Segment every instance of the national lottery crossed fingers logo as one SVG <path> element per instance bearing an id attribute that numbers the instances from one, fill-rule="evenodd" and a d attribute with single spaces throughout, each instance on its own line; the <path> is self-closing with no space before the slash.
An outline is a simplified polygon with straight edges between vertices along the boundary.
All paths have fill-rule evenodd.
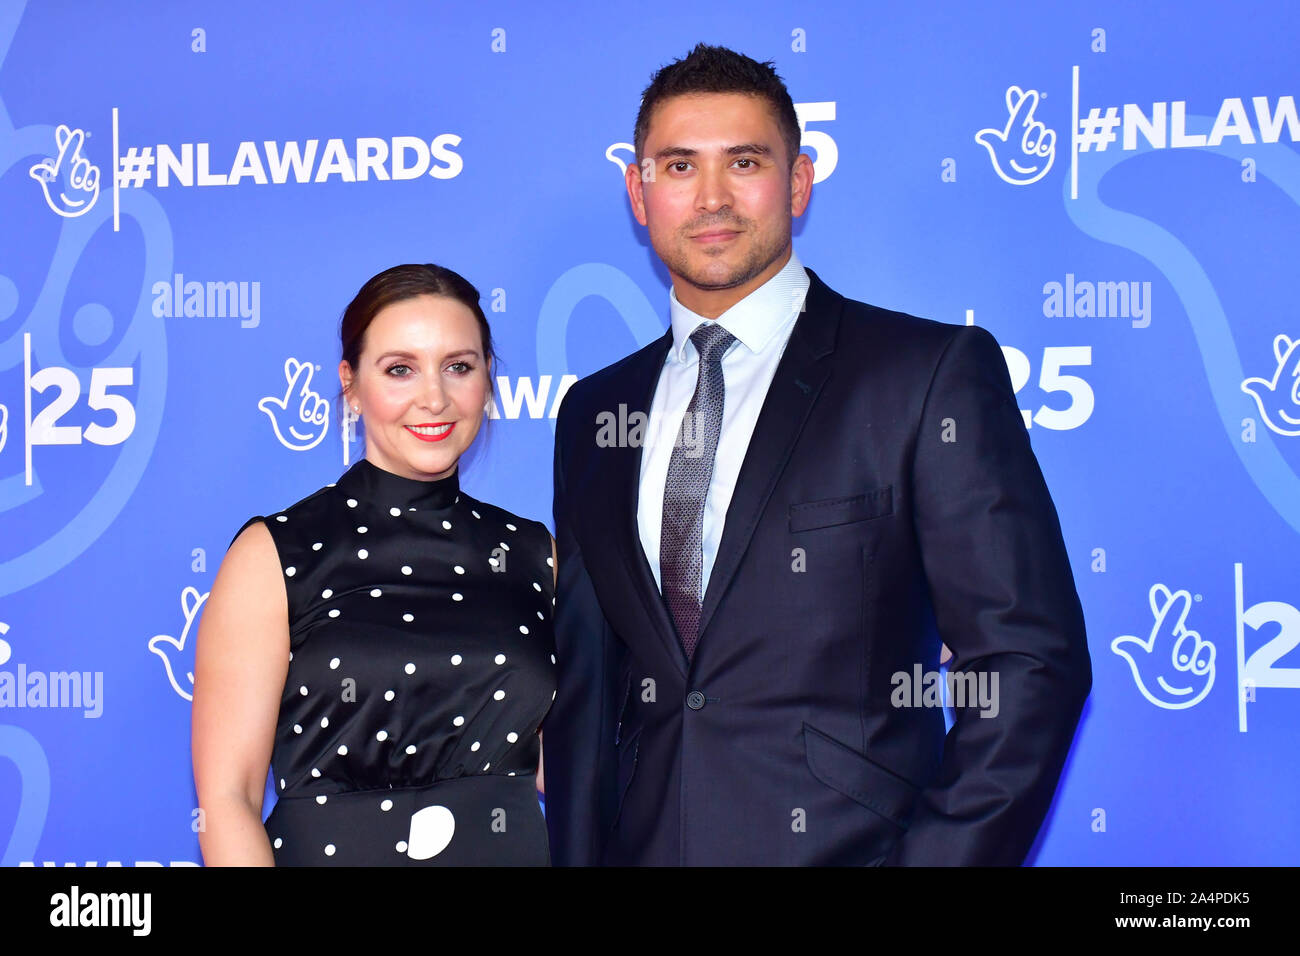
<path id="1" fill-rule="evenodd" d="M 1055 158 L 1056 133 L 1035 117 L 1041 95 L 1037 90 L 1024 90 L 1012 84 L 1006 91 L 1006 105 L 1009 114 L 1003 129 L 987 128 L 976 133 L 975 140 L 988 150 L 995 172 L 1005 181 L 1015 185 L 1027 185 L 1042 179 L 1052 168 Z"/>
<path id="2" fill-rule="evenodd" d="M 85 130 L 73 129 L 60 124 L 55 131 L 55 140 L 59 151 L 55 157 L 46 159 L 30 167 L 29 175 L 41 184 L 47 204 L 58 215 L 71 218 L 82 215 L 93 208 L 99 194 L 100 169 L 80 154 L 85 141 Z"/>

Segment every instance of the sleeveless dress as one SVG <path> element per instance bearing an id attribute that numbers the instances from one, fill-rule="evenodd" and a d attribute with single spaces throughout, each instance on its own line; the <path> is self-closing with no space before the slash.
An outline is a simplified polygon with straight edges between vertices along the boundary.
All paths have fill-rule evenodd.
<path id="1" fill-rule="evenodd" d="M 265 823 L 277 865 L 549 865 L 547 831 L 535 788 L 540 746 L 537 731 L 555 696 L 552 541 L 546 527 L 460 493 L 457 474 L 432 482 L 393 475 L 362 458 L 335 483 L 265 520 L 278 552 L 288 597 L 291 651 L 270 764 L 278 801 Z"/>

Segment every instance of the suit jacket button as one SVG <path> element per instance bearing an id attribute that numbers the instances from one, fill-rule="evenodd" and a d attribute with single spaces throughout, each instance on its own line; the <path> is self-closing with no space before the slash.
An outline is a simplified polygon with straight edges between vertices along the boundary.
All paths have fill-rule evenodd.
<path id="1" fill-rule="evenodd" d="M 689 693 L 686 698 L 686 703 L 689 708 L 697 711 L 701 709 L 705 706 L 706 700 L 705 695 L 701 692 L 697 690 Z"/>

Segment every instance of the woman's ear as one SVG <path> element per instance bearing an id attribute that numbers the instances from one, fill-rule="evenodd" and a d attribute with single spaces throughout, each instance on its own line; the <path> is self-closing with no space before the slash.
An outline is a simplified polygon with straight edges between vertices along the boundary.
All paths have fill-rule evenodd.
<path id="1" fill-rule="evenodd" d="M 343 399 L 351 408 L 355 415 L 357 411 L 354 396 L 352 395 L 353 373 L 350 364 L 345 360 L 341 360 L 339 366 L 338 371 L 343 394 Z"/>

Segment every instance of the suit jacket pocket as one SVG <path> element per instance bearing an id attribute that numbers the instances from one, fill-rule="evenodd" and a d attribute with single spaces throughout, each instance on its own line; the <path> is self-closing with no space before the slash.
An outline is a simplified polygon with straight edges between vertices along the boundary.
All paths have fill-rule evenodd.
<path id="1" fill-rule="evenodd" d="M 892 485 L 856 495 L 825 499 L 791 505 L 789 509 L 789 528 L 792 533 L 875 518 L 892 513 Z"/>
<path id="2" fill-rule="evenodd" d="M 902 830 L 907 830 L 919 790 L 910 782 L 805 722 L 803 726 L 807 763 L 814 777 L 876 813 Z"/>

